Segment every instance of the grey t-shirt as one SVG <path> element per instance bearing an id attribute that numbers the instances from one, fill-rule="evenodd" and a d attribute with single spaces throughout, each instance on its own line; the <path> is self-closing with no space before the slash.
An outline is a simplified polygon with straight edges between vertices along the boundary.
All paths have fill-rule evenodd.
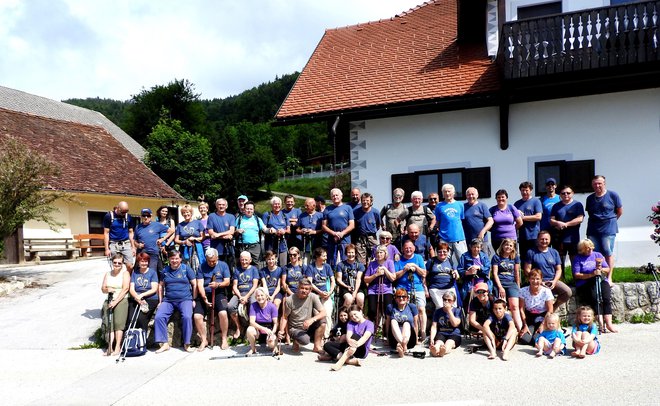
<path id="1" fill-rule="evenodd" d="M 303 329 L 303 324 L 305 320 L 312 318 L 314 314 L 314 309 L 318 313 L 324 309 L 323 305 L 317 295 L 311 292 L 306 299 L 300 299 L 295 294 L 286 298 L 285 305 L 285 314 L 288 318 L 288 328 Z"/>

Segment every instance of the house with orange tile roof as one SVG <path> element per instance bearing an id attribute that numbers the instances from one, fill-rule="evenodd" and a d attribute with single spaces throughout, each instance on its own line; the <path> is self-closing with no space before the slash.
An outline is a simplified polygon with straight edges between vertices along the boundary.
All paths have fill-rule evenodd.
<path id="1" fill-rule="evenodd" d="M 619 265 L 637 265 L 656 260 L 657 248 L 648 237 L 651 229 L 646 219 L 650 205 L 659 199 L 657 184 L 649 185 L 649 174 L 657 174 L 656 163 L 660 149 L 660 1 L 609 0 L 433 0 L 390 18 L 338 28 L 327 29 L 276 116 L 276 125 L 310 122 L 326 122 L 336 141 L 338 157 L 350 159 L 352 184 L 375 195 L 377 208 L 389 202 L 392 189 L 402 186 L 408 198 L 412 191 L 436 192 L 446 183 L 454 184 L 459 200 L 470 185 L 478 188 L 481 200 L 492 206 L 497 189 L 507 189 L 512 200 L 518 200 L 518 185 L 523 181 L 532 181 L 537 197 L 545 193 L 545 179 L 552 177 L 575 188 L 575 199 L 584 202 L 591 191 L 591 178 L 596 174 L 606 175 L 608 188 L 619 192 L 626 210 L 620 221 L 615 253 Z"/>
<path id="2" fill-rule="evenodd" d="M 128 202 L 131 214 L 138 220 L 141 208 L 150 208 L 155 211 L 162 204 L 175 208 L 185 203 L 183 197 L 163 181 L 142 162 L 144 151 L 142 147 L 100 113 L 0 86 L 0 142 L 8 137 L 17 139 L 35 153 L 44 157 L 60 168 L 60 174 L 47 179 L 45 190 L 66 192 L 74 196 L 80 204 L 59 201 L 55 204 L 57 211 L 54 218 L 64 226 L 56 232 L 43 222 L 30 221 L 23 225 L 21 232 L 23 238 L 69 238 L 76 234 L 90 234 L 103 233 L 102 220 L 104 215 L 120 201 Z"/>

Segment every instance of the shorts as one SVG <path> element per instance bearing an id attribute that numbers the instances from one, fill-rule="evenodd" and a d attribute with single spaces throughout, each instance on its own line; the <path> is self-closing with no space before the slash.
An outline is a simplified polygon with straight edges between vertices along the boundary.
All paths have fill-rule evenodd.
<path id="1" fill-rule="evenodd" d="M 421 313 L 426 307 L 426 298 L 424 290 L 420 290 L 422 291 L 415 291 L 415 304 Z"/>
<path id="2" fill-rule="evenodd" d="M 222 293 L 216 292 L 215 305 L 215 312 L 228 311 L 228 304 L 226 296 Z M 208 307 L 202 299 L 198 297 L 195 301 L 194 304 L 193 314 L 201 314 L 205 316 L 208 311 Z M 213 303 L 211 293 L 207 291 L 206 295 L 209 302 Z"/>
<path id="3" fill-rule="evenodd" d="M 135 262 L 135 258 L 133 256 L 132 247 L 129 239 L 124 241 L 113 241 L 109 242 L 109 248 L 112 256 L 113 255 L 120 252 L 124 258 L 124 263 L 128 265 L 133 266 Z"/>
<path id="4" fill-rule="evenodd" d="M 616 235 L 604 235 L 602 236 L 588 236 L 588 239 L 592 241 L 594 245 L 594 251 L 601 253 L 603 256 L 608 257 L 613 255 L 614 251 L 615 239 Z"/>
<path id="5" fill-rule="evenodd" d="M 307 330 L 302 329 L 290 328 L 289 333 L 290 337 L 295 340 L 302 345 L 308 345 L 311 341 L 311 337 L 315 336 L 315 332 L 319 327 L 325 328 L 326 321 L 327 320 L 324 319 L 315 321 Z"/>
<path id="6" fill-rule="evenodd" d="M 455 347 L 459 347 L 460 346 L 462 341 L 462 337 L 459 335 L 454 334 L 446 335 L 440 332 L 437 332 L 435 338 L 433 339 L 437 342 L 440 341 L 444 343 L 448 340 L 452 339 L 455 343 Z"/>
<path id="7" fill-rule="evenodd" d="M 599 342 L 596 337 L 596 339 L 594 341 L 596 345 L 592 351 L 590 353 L 588 349 L 586 352 L 586 354 L 591 355 L 595 355 L 599 353 L 601 348 L 601 346 Z"/>
<path id="8" fill-rule="evenodd" d="M 509 298 L 519 298 L 520 296 L 520 287 L 514 282 L 516 281 L 504 281 L 500 280 L 501 284 L 505 291 L 506 296 L 507 300 Z"/>
<path id="9" fill-rule="evenodd" d="M 227 306 L 227 309 L 229 313 L 234 314 L 238 312 L 238 307 L 240 302 L 238 296 L 233 296 L 229 302 Z M 253 294 L 249 299 L 249 303 L 246 306 L 250 305 L 256 301 L 256 300 Z"/>

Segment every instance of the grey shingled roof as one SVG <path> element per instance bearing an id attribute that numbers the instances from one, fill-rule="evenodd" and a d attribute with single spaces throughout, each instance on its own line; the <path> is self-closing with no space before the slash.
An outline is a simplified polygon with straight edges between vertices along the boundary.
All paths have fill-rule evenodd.
<path id="1" fill-rule="evenodd" d="M 54 119 L 101 127 L 107 131 L 132 154 L 142 162 L 145 152 L 141 145 L 134 140 L 126 133 L 103 115 L 98 112 L 24 92 L 6 87 L 0 86 L 0 108 L 21 112 Z"/>

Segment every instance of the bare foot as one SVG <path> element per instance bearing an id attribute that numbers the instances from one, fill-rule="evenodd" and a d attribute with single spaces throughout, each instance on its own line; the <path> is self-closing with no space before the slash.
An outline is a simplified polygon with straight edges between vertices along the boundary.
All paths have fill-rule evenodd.
<path id="1" fill-rule="evenodd" d="M 339 365 L 335 364 L 330 367 L 331 372 L 332 371 L 339 371 L 342 367 L 342 365 Z"/>
<path id="2" fill-rule="evenodd" d="M 195 348 L 188 344 L 189 345 L 184 345 L 184 349 L 185 351 L 190 353 L 191 352 L 195 352 Z"/>
<path id="3" fill-rule="evenodd" d="M 509 360 L 509 355 L 508 351 L 503 351 L 502 354 L 502 360 L 507 361 Z"/>
<path id="4" fill-rule="evenodd" d="M 445 346 L 443 344 L 439 349 L 437 353 L 438 358 L 439 357 L 443 357 L 446 354 L 447 350 Z"/>
<path id="5" fill-rule="evenodd" d="M 617 333 L 619 332 L 618 329 L 617 329 L 612 325 L 610 324 L 606 326 L 608 331 L 613 333 Z"/>
<path id="6" fill-rule="evenodd" d="M 300 346 L 298 342 L 294 340 L 293 343 L 292 348 L 293 352 L 300 352 Z"/>
<path id="7" fill-rule="evenodd" d="M 542 351 L 538 351 L 536 354 L 536 357 L 540 357 L 544 354 L 543 353 Z"/>
<path id="8" fill-rule="evenodd" d="M 333 359 L 327 354 L 320 354 L 317 356 L 317 360 L 323 362 L 327 361 L 331 361 Z"/>
<path id="9" fill-rule="evenodd" d="M 241 334 L 240 330 L 237 329 L 232 336 L 235 340 L 236 339 L 240 338 Z"/>
<path id="10" fill-rule="evenodd" d="M 227 340 L 223 340 L 221 343 L 221 349 L 224 350 L 228 349 L 229 347 Z"/>
<path id="11" fill-rule="evenodd" d="M 400 358 L 402 358 L 404 355 L 404 351 L 405 351 L 401 343 L 398 343 L 396 347 L 396 350 Z"/>
<path id="12" fill-rule="evenodd" d="M 582 359 L 586 357 L 586 355 L 581 353 L 578 353 L 577 356 L 579 359 Z"/>
<path id="13" fill-rule="evenodd" d="M 169 344 L 162 344 L 158 350 L 157 349 L 156 353 L 161 353 L 169 350 L 170 348 Z"/>
<path id="14" fill-rule="evenodd" d="M 350 359 L 346 361 L 346 364 L 358 367 L 361 367 L 361 365 L 358 359 L 354 358 L 350 358 Z"/>
<path id="15" fill-rule="evenodd" d="M 436 346 L 431 346 L 430 349 L 430 353 L 432 357 L 437 357 L 438 355 L 438 350 L 434 347 Z"/>
<path id="16" fill-rule="evenodd" d="M 252 347 L 247 353 L 248 355 L 252 355 L 257 353 L 256 348 L 252 349 Z"/>
<path id="17" fill-rule="evenodd" d="M 491 353 L 486 357 L 490 360 L 492 360 L 496 358 L 496 354 L 492 353 Z"/>
<path id="18" fill-rule="evenodd" d="M 555 358 L 556 354 L 556 353 L 553 349 L 553 352 L 552 350 L 548 356 L 551 359 Z"/>
<path id="19" fill-rule="evenodd" d="M 321 353 L 323 350 L 322 349 L 317 347 L 313 347 L 312 351 L 316 353 Z"/>
<path id="20" fill-rule="evenodd" d="M 206 341 L 202 341 L 197 351 L 200 352 L 204 351 L 208 345 L 208 342 Z"/>

